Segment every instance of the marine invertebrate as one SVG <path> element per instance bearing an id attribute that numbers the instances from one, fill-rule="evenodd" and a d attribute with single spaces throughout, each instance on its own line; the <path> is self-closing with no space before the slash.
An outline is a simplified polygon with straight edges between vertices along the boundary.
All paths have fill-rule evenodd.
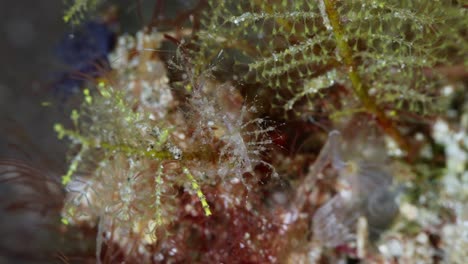
<path id="1" fill-rule="evenodd" d="M 173 205 L 171 199 L 172 185 L 182 180 L 169 174 L 170 166 L 163 162 L 180 159 L 180 151 L 175 145 L 170 143 L 171 136 L 167 128 L 161 129 L 149 118 L 131 110 L 120 92 L 115 91 L 112 87 L 100 85 L 101 95 L 92 95 L 86 92 L 82 108 L 74 119 L 75 129 L 69 130 L 58 124 L 54 127 L 61 137 L 69 137 L 80 149 L 73 159 L 68 172 L 62 178 L 62 183 L 66 185 L 69 193 L 64 211 L 64 224 L 94 223 L 99 222 L 99 226 L 97 260 L 101 259 L 100 253 L 101 243 L 106 241 L 107 233 L 112 239 L 107 243 L 118 243 L 126 256 L 133 256 L 134 247 L 146 243 L 153 243 L 155 234 L 155 227 L 164 225 L 171 221 L 170 212 Z M 120 239 L 131 234 L 131 242 Z"/>
<path id="2" fill-rule="evenodd" d="M 201 136 L 209 142 L 218 141 L 220 144 L 218 163 L 225 165 L 220 167 L 217 173 L 223 177 L 231 175 L 241 180 L 244 173 L 253 173 L 256 165 L 261 164 L 270 168 L 275 173 L 273 167 L 268 163 L 262 160 L 262 156 L 273 143 L 273 141 L 268 134 L 276 129 L 267 119 L 258 117 L 251 117 L 256 114 L 256 110 L 254 106 L 249 107 L 242 103 L 240 95 L 231 84 L 218 85 L 208 84 L 194 91 L 190 102 L 196 114 L 197 125 L 196 135 Z"/>
<path id="3" fill-rule="evenodd" d="M 101 2 L 103 0 L 73 0 L 70 4 L 63 17 L 63 19 L 66 23 L 79 24 L 83 19 L 84 21 L 84 17 L 87 12 L 91 12 L 95 10 Z"/>
<path id="4" fill-rule="evenodd" d="M 81 107 L 71 111 L 72 129 L 60 124 L 54 126 L 59 138 L 69 138 L 75 150 L 71 158 L 69 169 L 61 179 L 68 192 L 61 221 L 66 225 L 85 225 L 98 226 L 96 257 L 97 261 L 108 261 L 112 254 L 108 246 L 116 244 L 123 255 L 129 258 L 139 258 L 149 262 L 152 255 L 151 247 L 158 243 L 162 230 L 170 229 L 177 217 L 177 208 L 186 202 L 185 208 L 193 215 L 200 217 L 210 217 L 213 213 L 209 198 L 205 193 L 206 188 L 221 182 L 228 183 L 225 188 L 234 188 L 239 184 L 247 188 L 255 186 L 256 166 L 261 164 L 274 172 L 273 167 L 262 157 L 272 142 L 268 135 L 276 128 L 259 117 L 251 117 L 255 112 L 243 103 L 243 98 L 228 84 L 204 82 L 199 79 L 192 80 L 195 88 L 185 102 L 177 100 L 165 74 L 165 65 L 154 52 L 162 39 L 159 33 L 140 33 L 136 37 L 122 36 L 116 53 L 125 63 L 112 62 L 117 78 L 100 81 L 89 89 L 84 89 Z M 225 208 L 240 207 L 241 200 L 230 195 L 223 197 Z M 196 199 L 188 203 L 179 190 L 185 190 Z M 175 107 L 181 104 L 190 111 L 177 111 Z M 158 103 L 151 103 L 143 93 L 151 95 Z"/>
<path id="5" fill-rule="evenodd" d="M 464 33 L 458 18 L 450 19 L 443 13 L 435 12 L 442 3 L 394 1 L 298 1 L 275 0 L 269 1 L 209 1 L 209 14 L 200 27 L 194 23 L 195 34 L 191 40 L 178 28 L 174 28 L 174 38 L 151 27 L 120 37 L 116 51 L 110 56 L 111 68 L 104 78 L 86 83 L 80 108 L 72 110 L 70 125 L 56 124 L 55 129 L 60 138 L 68 138 L 71 142 L 69 171 L 61 178 L 68 192 L 62 215 L 65 230 L 87 226 L 97 229 L 95 259 L 104 262 L 186 262 L 237 261 L 228 258 L 235 253 L 239 261 L 283 263 L 300 259 L 318 262 L 322 257 L 332 263 L 347 257 L 367 259 L 366 240 L 375 242 L 398 212 L 396 199 L 401 190 L 393 185 L 393 175 L 386 163 L 365 159 L 342 157 L 340 133 L 333 130 L 317 158 L 323 139 L 309 120 L 315 120 L 314 109 L 321 109 L 320 126 L 336 127 L 335 119 L 353 114 L 354 120 L 376 120 L 385 133 L 404 146 L 397 123 L 406 134 L 414 133 L 413 127 L 400 117 L 408 106 L 412 112 L 424 113 L 423 109 L 438 92 L 432 88 L 446 81 L 432 69 L 434 65 L 457 63 L 465 48 L 460 38 Z M 172 62 L 159 51 L 168 38 L 177 44 L 176 59 Z M 297 114 L 293 118 L 264 110 L 261 105 L 272 100 L 286 112 Z M 282 150 L 274 146 L 275 123 L 284 122 L 286 128 L 279 132 Z M 455 31 L 448 31 L 445 41 L 437 30 L 446 29 L 443 20 L 453 24 Z M 454 1 L 443 8 L 457 15 L 464 13 Z M 425 37 L 434 32 L 433 43 L 424 43 Z M 355 127 L 344 135 L 365 133 Z M 354 254 L 354 240 L 358 253 Z M 429 246 L 427 239 L 422 244 Z"/>
<path id="6" fill-rule="evenodd" d="M 255 89 L 269 87 L 275 88 L 279 106 L 287 110 L 298 111 L 295 105 L 308 100 L 314 102 L 319 99 L 325 89 L 336 86 L 343 86 L 352 91 L 359 103 L 352 103 L 349 97 L 342 98 L 346 103 L 342 108 L 331 110 L 348 112 L 363 111 L 375 116 L 382 129 L 404 149 L 408 150 L 407 144 L 393 122 L 399 112 L 411 111 L 423 114 L 437 110 L 440 105 L 436 99 L 437 92 L 435 88 L 444 80 L 444 76 L 428 70 L 439 64 L 455 65 L 466 63 L 460 59 L 467 51 L 465 26 L 466 22 L 466 8 L 452 1 L 335 1 L 331 0 L 301 1 L 278 0 L 274 1 L 209 1 L 210 8 L 203 23 L 204 27 L 198 34 L 196 57 L 197 67 L 202 68 L 215 59 L 219 51 L 224 50 L 224 60 L 234 61 L 235 65 L 248 65 L 248 72 L 242 71 L 242 67 L 232 67 L 233 79 L 241 79 L 246 83 L 255 83 Z M 307 110 L 298 113 L 310 114 Z M 309 109 L 315 109 L 312 102 Z"/>

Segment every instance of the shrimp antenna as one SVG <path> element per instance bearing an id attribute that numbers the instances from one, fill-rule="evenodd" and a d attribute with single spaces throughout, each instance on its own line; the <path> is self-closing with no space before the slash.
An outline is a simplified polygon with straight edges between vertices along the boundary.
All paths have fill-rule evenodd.
<path id="1" fill-rule="evenodd" d="M 307 119 L 307 121 L 315 125 L 324 131 L 328 133 L 332 132 L 327 128 L 323 125 L 318 122 L 311 116 L 310 115 Z"/>

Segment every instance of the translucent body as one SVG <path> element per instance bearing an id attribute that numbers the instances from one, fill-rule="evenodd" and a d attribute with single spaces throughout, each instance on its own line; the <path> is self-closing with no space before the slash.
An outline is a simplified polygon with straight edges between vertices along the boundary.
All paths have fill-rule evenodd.
<path id="1" fill-rule="evenodd" d="M 368 223 L 369 238 L 374 241 L 381 232 L 389 226 L 398 212 L 398 207 L 395 201 L 398 191 L 393 190 L 392 185 L 392 175 L 386 170 L 384 164 L 377 164 L 367 161 L 346 162 L 342 160 L 339 149 L 341 137 L 339 131 L 332 131 L 326 143 L 315 162 L 310 169 L 309 177 L 314 179 L 306 179 L 306 185 L 310 185 L 316 177 L 327 165 L 331 164 L 333 169 L 337 171 L 338 175 L 338 180 L 343 186 L 338 190 L 337 194 L 319 208 L 313 216 L 312 222 L 314 238 L 326 246 L 333 247 L 349 242 L 355 239 L 356 228 L 359 217 L 365 217 Z M 302 198 L 302 204 L 305 198 Z"/>

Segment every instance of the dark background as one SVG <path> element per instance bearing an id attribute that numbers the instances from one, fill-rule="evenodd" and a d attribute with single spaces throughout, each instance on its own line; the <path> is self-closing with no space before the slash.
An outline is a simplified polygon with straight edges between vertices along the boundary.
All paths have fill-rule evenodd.
<path id="1" fill-rule="evenodd" d="M 52 129 L 54 123 L 63 120 L 63 114 L 57 107 L 42 107 L 40 102 L 53 100 L 53 75 L 61 69 L 54 57 L 53 49 L 57 42 L 70 28 L 62 22 L 63 0 L 18 0 L 12 1 L 0 0 L 0 160 L 14 158 L 34 167 L 38 167 L 49 177 L 58 177 L 64 168 L 66 145 L 59 141 Z M 7 207 L 30 193 L 28 187 L 18 184 L 0 182 L 0 264 L 9 263 L 62 263 L 53 259 L 53 254 L 60 243 L 56 235 L 48 225 L 56 220 L 49 215 L 38 213 L 34 210 L 8 209 Z M 2 172 L 8 168 L 2 167 Z"/>
<path id="2" fill-rule="evenodd" d="M 37 147 L 42 149 L 46 148 L 52 158 L 64 150 L 51 132 L 52 125 L 57 118 L 57 112 L 40 105 L 41 101 L 46 100 L 51 96 L 49 83 L 54 72 L 59 70 L 53 57 L 53 46 L 68 29 L 62 21 L 63 4 L 61 0 L 34 1 L 28 0 L 18 0 L 14 1 L 0 0 L 0 7 L 0 129 L 0 157 L 16 157 L 21 156 L 16 149 L 12 148 L 10 144 L 18 144 L 22 150 L 27 152 L 31 155 L 40 155 L 31 151 L 32 145 L 26 142 L 27 138 Z"/>

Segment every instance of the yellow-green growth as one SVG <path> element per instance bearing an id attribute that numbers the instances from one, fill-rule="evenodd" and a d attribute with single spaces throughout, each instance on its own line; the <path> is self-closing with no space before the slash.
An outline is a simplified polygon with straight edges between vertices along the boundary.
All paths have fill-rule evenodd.
<path id="1" fill-rule="evenodd" d="M 73 0 L 72 3 L 68 4 L 69 6 L 65 12 L 63 19 L 66 23 L 79 24 L 85 17 L 85 13 L 95 11 L 98 6 L 102 0 Z"/>
<path id="2" fill-rule="evenodd" d="M 67 225 L 71 224 L 70 223 L 69 218 L 73 217 L 75 213 L 75 208 L 73 207 L 69 207 L 65 214 L 66 215 L 61 218 L 61 220 L 62 224 Z"/>
<path id="3" fill-rule="evenodd" d="M 320 0 L 320 10 L 327 30 L 331 30 L 335 39 L 339 53 L 343 59 L 343 63 L 347 68 L 348 77 L 351 82 L 351 87 L 366 111 L 375 115 L 385 131 L 389 135 L 396 141 L 401 148 L 408 149 L 408 144 L 394 127 L 387 116 L 379 107 L 369 93 L 369 86 L 363 82 L 363 81 L 357 67 L 356 59 L 350 46 L 349 45 L 346 34 L 349 34 L 344 29 L 340 20 L 341 18 L 337 11 L 335 0 Z"/>
<path id="4" fill-rule="evenodd" d="M 162 222 L 161 205 L 162 185 L 163 184 L 162 175 L 163 166 L 161 165 L 158 170 L 155 179 L 155 200 L 154 204 L 155 214 L 155 225 L 156 227 L 161 226 L 163 221 Z"/>
<path id="5" fill-rule="evenodd" d="M 82 149 L 73 159 L 66 174 L 62 176 L 62 183 L 63 185 L 67 185 L 71 180 L 72 175 L 77 171 L 78 167 L 79 164 L 82 158 L 82 154 L 85 152 L 85 148 L 83 147 Z"/>
<path id="6" fill-rule="evenodd" d="M 82 139 L 81 138 L 80 136 L 76 134 L 71 131 L 67 130 L 60 124 L 55 124 L 54 127 L 55 132 L 58 134 L 58 138 L 61 139 L 65 136 L 67 136 L 71 138 L 72 139 L 79 140 L 82 145 L 81 149 L 77 155 L 73 158 L 71 163 L 66 174 L 62 176 L 62 183 L 63 185 L 67 185 L 71 180 L 72 175 L 77 171 L 79 163 L 80 163 L 83 154 L 86 150 L 88 142 Z"/>
<path id="7" fill-rule="evenodd" d="M 468 21 L 467 9 L 462 6 L 460 1 L 441 0 L 408 1 L 384 0 L 317 1 L 299 0 L 295 1 L 279 0 L 268 1 L 252 0 L 231 0 L 225 1 L 209 0 L 209 8 L 202 23 L 204 27 L 199 34 L 198 51 L 194 53 L 196 66 L 201 73 L 205 67 L 222 60 L 216 56 L 223 50 L 223 56 L 232 59 L 235 63 L 248 65 L 249 74 L 233 71 L 239 76 L 245 76 L 244 81 L 257 83 L 256 87 L 278 89 L 277 98 L 286 110 L 295 110 L 294 105 L 303 97 L 314 99 L 323 89 L 338 83 L 353 90 L 358 98 L 367 110 L 374 112 L 374 104 L 383 109 L 402 109 L 424 114 L 430 111 L 438 110 L 437 89 L 445 79 L 430 71 L 438 65 L 464 65 L 468 48 L 465 34 Z M 290 92 L 285 95 L 285 87 Z"/>
<path id="8" fill-rule="evenodd" d="M 62 140 L 65 135 L 65 130 L 63 126 L 64 125 L 62 125 L 58 123 L 57 123 L 55 124 L 54 125 L 54 130 L 57 134 L 58 139 Z"/>
<path id="9" fill-rule="evenodd" d="M 92 104 L 92 96 L 90 94 L 89 88 L 88 90 L 87 88 L 83 90 L 84 98 L 85 102 L 89 105 Z"/>
<path id="10" fill-rule="evenodd" d="M 185 167 L 183 169 L 184 174 L 187 176 L 191 183 L 192 187 L 192 189 L 196 192 L 199 199 L 204 210 L 206 216 L 210 216 L 212 213 L 211 211 L 208 203 L 205 196 L 202 191 L 199 185 L 194 177 L 189 170 Z"/>
<path id="11" fill-rule="evenodd" d="M 141 126 L 145 121 L 140 114 L 134 112 L 125 100 L 122 94 L 113 90 L 112 87 L 105 87 L 101 85 L 100 90 L 104 92 L 102 97 L 98 95 L 94 97 L 88 89 L 83 90 L 84 102 L 80 111 L 75 109 L 71 112 L 71 119 L 74 125 L 74 129 L 67 129 L 61 124 L 55 124 L 54 129 L 57 134 L 59 139 L 68 138 L 75 144 L 80 145 L 80 149 L 79 153 L 75 155 L 70 164 L 66 174 L 62 178 L 62 184 L 66 185 L 71 181 L 71 177 L 75 174 L 82 159 L 92 150 L 99 150 L 104 152 L 104 156 L 111 156 L 117 153 L 122 153 L 129 157 L 134 156 L 160 160 L 172 158 L 173 154 L 168 150 L 164 148 L 169 139 L 169 129 L 163 129 L 158 135 L 153 135 L 154 141 L 153 148 L 148 148 L 148 144 L 143 143 L 147 140 L 135 128 Z M 83 118 L 89 122 L 79 122 L 77 121 L 83 115 L 89 118 Z M 93 119 L 93 123 L 88 123 Z"/>
<path id="12" fill-rule="evenodd" d="M 67 219 L 64 217 L 62 217 L 61 220 L 62 224 L 67 225 L 69 225 L 69 223 L 68 219 Z"/>
<path id="13" fill-rule="evenodd" d="M 79 126 L 78 125 L 78 120 L 80 115 L 79 114 L 78 110 L 74 109 L 73 109 L 71 114 L 70 117 L 75 127 Z"/>

